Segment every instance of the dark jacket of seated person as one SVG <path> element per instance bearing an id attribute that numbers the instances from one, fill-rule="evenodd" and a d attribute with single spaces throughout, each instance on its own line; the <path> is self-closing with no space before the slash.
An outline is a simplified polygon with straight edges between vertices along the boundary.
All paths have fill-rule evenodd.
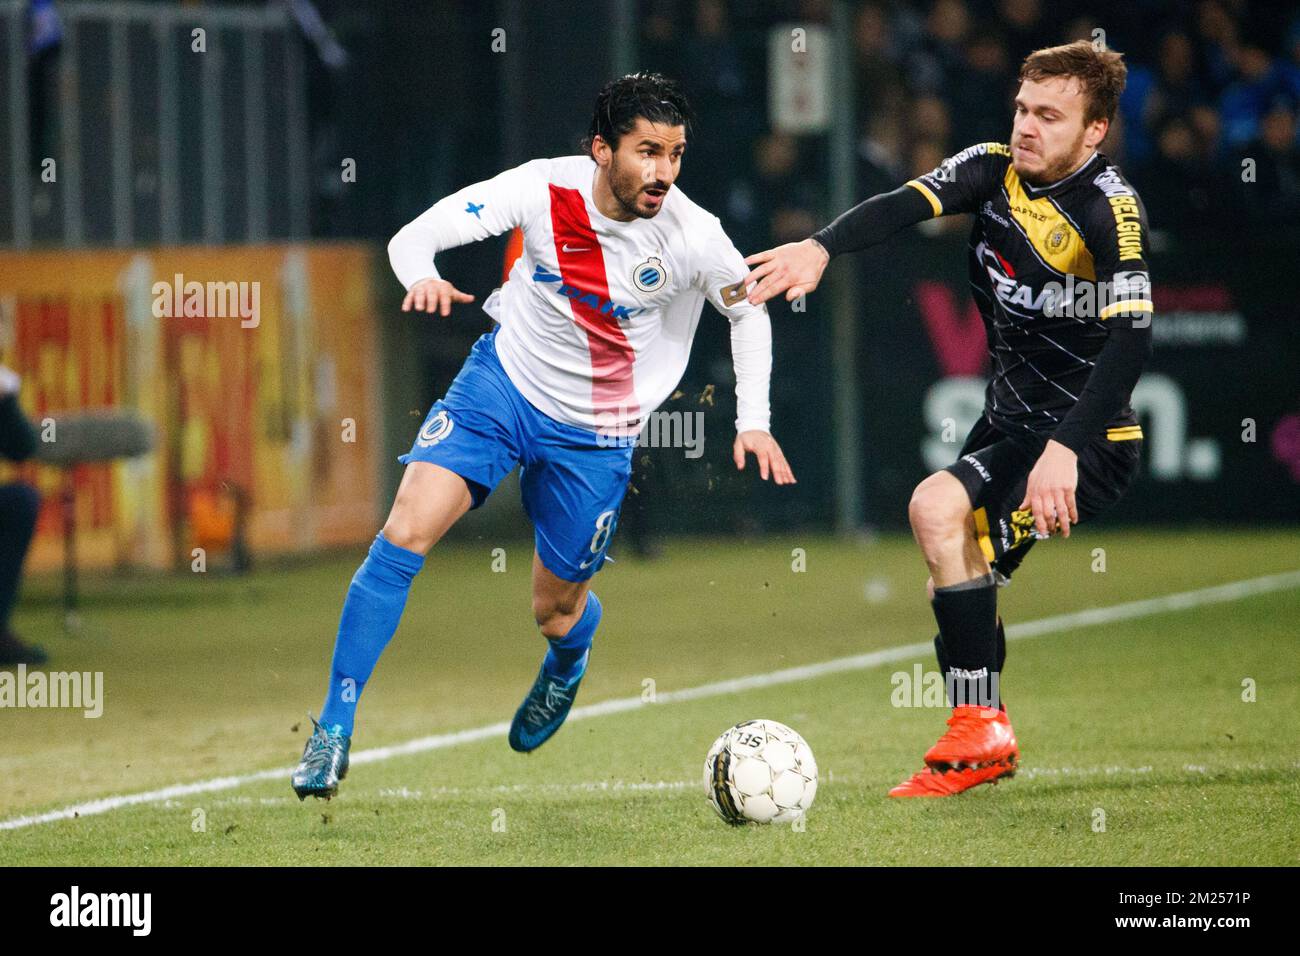
<path id="1" fill-rule="evenodd" d="M 13 635 L 9 627 L 10 615 L 17 598 L 24 560 L 34 532 L 40 501 L 37 491 L 25 482 L 0 483 L 0 667 L 21 664 L 43 664 L 47 658 L 43 650 L 26 644 Z M 22 461 L 31 457 L 36 451 L 38 439 L 36 430 L 21 409 L 18 400 L 19 376 L 0 364 L 0 457 L 14 461 Z"/>

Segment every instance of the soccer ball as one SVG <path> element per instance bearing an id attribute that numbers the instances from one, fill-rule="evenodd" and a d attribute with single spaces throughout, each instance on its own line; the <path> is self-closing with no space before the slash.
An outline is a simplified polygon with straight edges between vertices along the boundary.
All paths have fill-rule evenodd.
<path id="1" fill-rule="evenodd" d="M 704 767 L 704 786 L 710 802 L 719 815 L 729 824 L 758 823 L 789 823 L 802 816 L 812 805 L 818 785 L 818 770 L 811 749 L 801 736 L 788 726 L 772 720 L 754 719 L 737 724 L 717 738 L 706 756 Z"/>

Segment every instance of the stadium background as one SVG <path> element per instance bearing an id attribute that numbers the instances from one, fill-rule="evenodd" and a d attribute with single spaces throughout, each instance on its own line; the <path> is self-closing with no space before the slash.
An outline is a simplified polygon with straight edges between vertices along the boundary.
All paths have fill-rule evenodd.
<path id="1" fill-rule="evenodd" d="M 103 676 L 100 718 L 73 707 L 13 706 L 14 669 L 0 669 L 0 870 L 35 886 L 20 866 L 420 864 L 1293 865 L 1300 859 L 1300 685 L 1295 681 L 1300 450 L 1294 293 L 1300 172 L 1295 141 L 1297 25 L 1274 4 L 953 2 L 889 4 L 390 0 L 252 3 L 0 0 L 0 363 L 22 372 L 21 406 L 41 428 L 90 407 L 128 410 L 155 424 L 151 455 L 61 472 L 41 464 L 3 465 L 39 486 L 45 502 L 12 630 L 49 653 L 49 674 Z M 801 482 L 779 492 L 730 466 L 731 386 L 726 324 L 708 308 L 675 409 L 707 416 L 705 455 L 647 448 L 599 591 L 607 612 L 571 725 L 526 760 L 506 748 L 504 727 L 543 650 L 527 604 L 532 543 L 511 486 L 455 529 L 417 576 L 399 631 L 367 688 L 351 773 L 338 800 L 300 805 L 286 781 L 311 726 L 345 591 L 398 479 L 397 458 L 487 322 L 473 306 L 445 319 L 404 315 L 383 246 L 395 230 L 449 190 L 532 156 L 573 151 L 600 83 L 620 71 L 649 67 L 680 75 L 701 116 L 680 185 L 718 215 L 746 252 L 803 235 L 838 211 L 977 139 L 1006 138 L 1015 65 L 1028 49 L 1098 30 L 1130 59 L 1130 91 L 1109 150 L 1140 189 L 1152 215 L 1157 350 L 1137 400 L 1148 440 L 1139 483 L 1111 518 L 1036 551 L 998 600 L 1014 650 L 1005 685 L 1025 759 L 1017 780 L 936 805 L 886 799 L 948 714 L 896 701 L 897 681 L 934 665 L 923 567 L 904 522 L 911 484 L 953 454 L 977 403 L 985 352 L 965 282 L 965 222 L 928 223 L 873 254 L 838 263 L 804 314 L 775 303 L 774 425 Z M 699 792 L 700 761 L 718 732 L 756 714 L 790 723 L 815 749 L 823 781 L 806 830 L 722 827 Z M 153 311 L 175 279 L 260 284 L 257 328 L 229 315 L 158 316 Z M 500 280 L 505 240 L 448 252 L 443 271 L 481 298 Z M 71 482 L 83 575 L 79 614 L 63 614 L 61 499 Z M 241 510 L 252 570 L 233 575 L 232 517 Z M 190 573 L 196 543 L 208 550 L 207 574 Z"/>
<path id="2" fill-rule="evenodd" d="M 1149 436 L 1141 475 L 1114 522 L 1300 520 L 1300 443 L 1293 268 L 1300 255 L 1300 18 L 1268 3 L 829 2 L 407 3 L 379 0 L 365 4 L 0 3 L 0 48 L 4 53 L 0 154 L 14 174 L 0 198 L 0 299 L 5 360 L 25 376 L 21 402 L 34 420 L 83 407 L 130 406 L 157 425 L 158 449 L 147 458 L 75 472 L 83 561 L 99 565 L 184 566 L 193 544 L 226 542 L 237 489 L 249 503 L 246 532 L 255 555 L 364 541 L 373 532 L 399 476 L 396 459 L 488 320 L 473 306 L 447 320 L 404 315 L 382 251 L 387 237 L 443 194 L 528 158 L 575 150 L 598 85 L 623 69 L 655 69 L 681 78 L 699 114 L 680 186 L 720 218 L 744 252 L 803 237 L 852 200 L 892 186 L 972 142 L 1006 138 L 1016 64 L 1029 49 L 1078 37 L 1101 38 L 1127 55 L 1131 73 L 1119 120 L 1104 147 L 1142 192 L 1152 224 L 1158 349 L 1135 399 Z M 667 447 L 639 451 L 624 543 L 652 546 L 656 534 L 902 527 L 912 484 L 945 460 L 976 414 L 987 362 L 981 327 L 965 286 L 964 219 L 955 217 L 912 230 L 885 248 L 838 263 L 805 314 L 774 303 L 773 423 L 801 483 L 778 491 L 728 466 L 733 398 L 725 323 L 706 309 L 688 373 L 668 410 L 705 413 L 705 455 L 695 460 Z M 246 331 L 227 318 L 151 319 L 145 287 L 173 277 L 263 282 L 264 323 Z M 777 106 L 778 49 L 795 29 L 818 30 L 834 101 L 801 133 L 800 104 Z M 500 278 L 505 239 L 447 253 L 442 271 L 482 299 Z M 46 494 L 33 568 L 58 564 L 60 474 L 32 463 L 16 469 Z M 452 534 L 527 533 L 510 488 Z M 335 440 L 344 419 L 357 423 L 354 442 Z M 206 30 L 204 53 L 191 53 L 194 27 Z M 46 157 L 58 159 L 54 183 L 42 177 Z"/>

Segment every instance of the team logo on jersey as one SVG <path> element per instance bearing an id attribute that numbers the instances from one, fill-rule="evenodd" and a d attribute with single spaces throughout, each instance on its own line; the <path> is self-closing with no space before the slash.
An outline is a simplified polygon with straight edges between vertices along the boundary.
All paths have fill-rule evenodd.
<path id="1" fill-rule="evenodd" d="M 432 447 L 448 436 L 454 430 L 454 422 L 445 410 L 442 410 L 428 420 L 422 428 L 417 439 L 417 444 L 423 448 Z"/>
<path id="2" fill-rule="evenodd" d="M 660 258 L 651 256 L 635 266 L 632 274 L 633 284 L 642 293 L 651 294 L 659 290 L 667 283 L 669 276 L 668 270 Z"/>
<path id="3" fill-rule="evenodd" d="M 1064 222 L 1058 220 L 1049 233 L 1047 240 L 1047 248 L 1052 253 L 1058 253 L 1062 251 L 1066 244 L 1068 235 Z"/>

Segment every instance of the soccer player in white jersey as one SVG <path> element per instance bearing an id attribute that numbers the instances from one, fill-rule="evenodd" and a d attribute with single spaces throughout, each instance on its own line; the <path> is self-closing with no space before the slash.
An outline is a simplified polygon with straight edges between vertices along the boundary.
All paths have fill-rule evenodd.
<path id="1" fill-rule="evenodd" d="M 742 281 L 748 268 L 716 219 L 674 188 L 687 142 L 690 108 L 675 82 L 644 72 L 615 79 L 600 92 L 582 155 L 534 160 L 451 194 L 399 231 L 388 247 L 393 270 L 408 291 L 402 309 L 449 315 L 453 304 L 474 301 L 437 273 L 433 256 L 443 250 L 522 228 L 523 250 L 505 282 L 483 305 L 498 324 L 478 340 L 446 395 L 434 404 L 404 462 L 407 466 L 388 518 L 352 582 L 343 607 L 325 704 L 291 782 L 300 799 L 332 796 L 345 775 L 357 701 L 396 625 L 425 554 L 464 513 L 479 506 L 517 463 L 524 508 L 535 528 L 531 602 L 535 619 L 549 645 L 536 681 L 512 721 L 508 743 L 521 753 L 536 749 L 563 724 L 585 671 L 602 608 L 589 583 L 605 560 L 630 477 L 633 446 L 646 417 L 668 397 L 684 371 L 705 299 L 730 320 L 738 408 L 732 458 L 739 470 L 753 453 L 763 479 L 786 485 L 796 480 L 769 429 L 770 324 L 765 307 L 749 304 Z"/>

